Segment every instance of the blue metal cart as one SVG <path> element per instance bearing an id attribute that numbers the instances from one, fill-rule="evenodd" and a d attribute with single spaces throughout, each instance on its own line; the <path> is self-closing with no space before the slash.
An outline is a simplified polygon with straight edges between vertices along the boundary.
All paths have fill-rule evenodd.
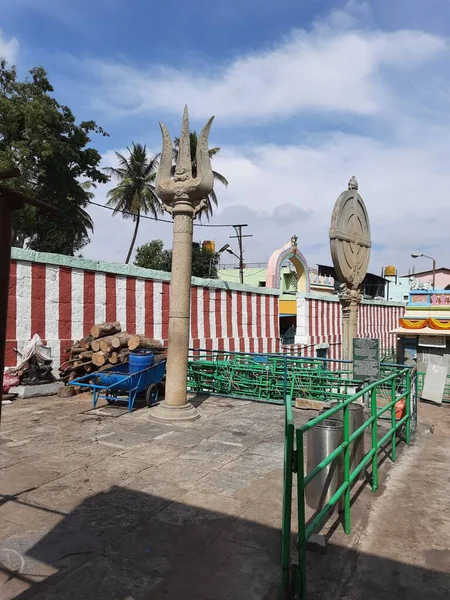
<path id="1" fill-rule="evenodd" d="M 121 364 L 109 370 L 87 374 L 71 381 L 71 385 L 75 385 L 92 389 L 93 395 L 93 407 L 95 408 L 99 399 L 105 399 L 109 403 L 120 401 L 128 401 L 128 409 L 131 413 L 137 395 L 145 392 L 145 398 L 147 406 L 150 406 L 157 402 L 159 394 L 158 384 L 160 384 L 165 375 L 166 365 L 166 360 L 155 363 L 139 371 L 130 373 L 128 363 Z"/>

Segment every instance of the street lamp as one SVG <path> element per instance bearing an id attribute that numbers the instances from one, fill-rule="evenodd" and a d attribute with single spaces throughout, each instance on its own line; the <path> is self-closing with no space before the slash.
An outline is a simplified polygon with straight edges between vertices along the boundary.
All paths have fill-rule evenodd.
<path id="1" fill-rule="evenodd" d="M 244 267 L 243 262 L 243 257 L 236 254 L 231 248 L 227 248 L 226 251 L 237 258 L 239 262 L 240 282 L 242 284 L 244 283 L 244 279 L 243 270 Z"/>
<path id="2" fill-rule="evenodd" d="M 432 269 L 433 277 L 432 281 L 433 291 L 435 288 L 435 280 L 436 262 L 434 258 L 430 256 L 426 255 L 422 253 L 411 253 L 411 257 L 414 258 L 418 258 L 423 257 L 432 260 Z"/>
<path id="3" fill-rule="evenodd" d="M 229 244 L 226 244 L 218 250 L 219 251 L 214 254 L 214 258 L 218 256 L 229 248 Z M 209 264 L 209 274 L 211 277 L 212 271 L 212 266 L 213 256 L 211 256 Z"/>

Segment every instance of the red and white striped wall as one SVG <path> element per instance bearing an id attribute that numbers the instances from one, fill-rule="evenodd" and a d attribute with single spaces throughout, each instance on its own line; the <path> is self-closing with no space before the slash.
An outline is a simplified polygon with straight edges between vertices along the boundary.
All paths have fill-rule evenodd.
<path id="1" fill-rule="evenodd" d="M 167 343 L 170 299 L 170 274 L 123 265 L 99 262 L 13 248 L 9 293 L 6 364 L 10 366 L 16 364 L 15 347 L 20 349 L 36 332 L 51 346 L 55 365 L 64 360 L 64 351 L 72 342 L 88 334 L 93 323 L 114 320 L 120 321 L 122 328 L 132 333 L 141 333 Z M 342 357 L 342 327 L 341 306 L 336 298 L 310 294 L 299 296 L 297 303 L 297 329 L 300 343 L 287 348 L 282 348 L 279 339 L 278 291 L 210 280 L 193 278 L 191 298 L 191 346 L 197 348 L 250 352 L 283 352 L 313 356 L 316 344 L 329 343 L 328 357 L 337 360 Z M 404 309 L 403 305 L 378 301 L 363 301 L 359 313 L 358 336 L 380 338 L 382 350 L 396 346 L 396 337 L 389 332 L 396 328 Z"/>
<path id="2" fill-rule="evenodd" d="M 55 366 L 64 360 L 64 351 L 72 342 L 88 334 L 93 323 L 114 320 L 120 321 L 123 329 L 133 333 L 140 333 L 167 343 L 170 299 L 170 275 L 129 266 L 92 261 L 19 249 L 12 249 L 8 312 L 6 364 L 11 366 L 17 363 L 13 347 L 20 348 L 36 333 L 52 348 Z M 278 291 L 225 283 L 220 281 L 193 278 L 191 301 L 191 345 L 200 348 L 255 352 L 275 352 L 279 350 Z"/>
<path id="3" fill-rule="evenodd" d="M 307 316 L 308 328 L 307 326 L 308 341 L 304 346 L 304 355 L 315 355 L 314 346 L 324 343 L 329 343 L 328 357 L 337 360 L 342 359 L 342 310 L 338 299 L 331 296 L 327 298 L 315 298 L 311 296 L 306 298 L 307 305 L 304 311 Z M 358 321 L 358 337 L 372 337 L 380 339 L 380 349 L 385 350 L 396 347 L 396 335 L 389 333 L 398 326 L 399 319 L 404 312 L 404 304 L 381 301 L 369 301 L 363 300 L 359 310 Z"/>

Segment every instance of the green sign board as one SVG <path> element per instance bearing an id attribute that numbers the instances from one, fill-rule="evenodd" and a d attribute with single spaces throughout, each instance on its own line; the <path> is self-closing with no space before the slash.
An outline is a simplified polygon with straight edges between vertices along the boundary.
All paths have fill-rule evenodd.
<path id="1" fill-rule="evenodd" d="M 353 338 L 353 377 L 355 380 L 372 381 L 377 381 L 380 377 L 380 365 L 379 344 L 379 340 L 375 338 Z"/>

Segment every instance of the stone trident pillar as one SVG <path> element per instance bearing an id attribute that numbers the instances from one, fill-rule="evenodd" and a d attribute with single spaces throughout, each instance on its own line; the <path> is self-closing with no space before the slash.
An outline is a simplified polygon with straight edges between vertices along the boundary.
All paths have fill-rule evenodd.
<path id="1" fill-rule="evenodd" d="M 205 207 L 205 200 L 213 188 L 214 180 L 208 150 L 208 137 L 213 118 L 209 120 L 198 138 L 196 160 L 197 173 L 193 177 L 190 144 L 188 110 L 185 106 L 182 124 L 177 165 L 172 179 L 172 144 L 170 136 L 165 126 L 160 124 L 162 135 L 162 150 L 160 163 L 156 177 L 156 191 L 163 203 L 165 210 L 172 214 L 174 223 L 173 230 L 172 265 L 171 277 L 168 352 L 165 400 L 151 411 L 151 417 L 165 421 L 193 420 L 199 417 L 197 411 L 187 400 L 187 373 L 190 327 L 190 303 L 193 227 L 193 219 Z"/>
<path id="2" fill-rule="evenodd" d="M 348 190 L 342 193 L 337 200 L 332 215 L 329 234 L 332 259 L 337 276 L 342 283 L 339 292 L 339 297 L 342 307 L 343 359 L 348 360 L 353 360 L 353 339 L 357 337 L 358 311 L 362 296 L 360 292 L 360 286 L 367 272 L 370 256 L 371 240 L 368 214 L 363 200 L 358 191 L 358 184 L 356 179 L 353 175 L 348 184 Z"/>

